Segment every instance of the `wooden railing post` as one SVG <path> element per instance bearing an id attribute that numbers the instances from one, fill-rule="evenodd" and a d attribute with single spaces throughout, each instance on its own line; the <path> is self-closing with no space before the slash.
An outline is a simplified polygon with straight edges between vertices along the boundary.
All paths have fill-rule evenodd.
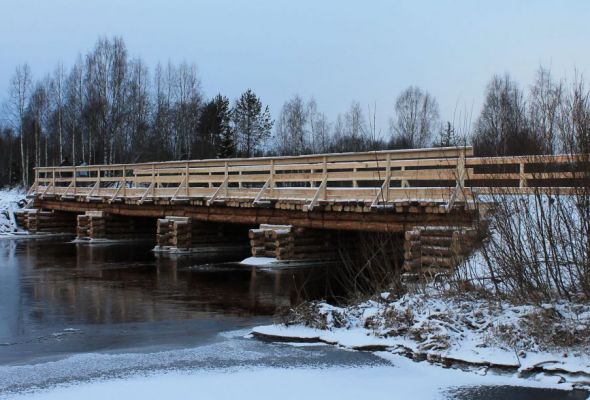
<path id="1" fill-rule="evenodd" d="M 224 171 L 225 179 L 227 183 L 225 189 L 225 197 L 229 196 L 228 195 L 229 180 L 228 175 L 229 177 L 228 168 L 228 161 L 225 161 L 224 166 Z"/>
<path id="2" fill-rule="evenodd" d="M 327 158 L 325 155 L 323 158 L 323 178 L 322 183 L 323 183 L 323 188 L 321 188 L 321 197 L 322 200 L 326 200 L 326 191 L 328 174 L 327 169 Z M 320 188 L 322 185 L 322 184 L 320 184 Z"/>
<path id="3" fill-rule="evenodd" d="M 99 166 L 97 169 L 97 196 L 101 197 L 100 196 L 100 192 L 101 174 L 101 170 Z"/>
<path id="4" fill-rule="evenodd" d="M 55 168 L 52 168 L 52 179 L 53 193 L 55 196 L 56 190 L 56 185 Z"/>
<path id="5" fill-rule="evenodd" d="M 152 188 L 152 197 L 155 198 L 156 194 L 156 187 L 155 172 L 155 163 L 152 163 L 152 180 L 151 184 Z"/>
<path id="6" fill-rule="evenodd" d="M 274 186 L 274 176 L 275 170 L 274 159 L 271 159 L 270 162 L 270 172 L 269 183 L 269 187 L 271 190 Z"/>
<path id="7" fill-rule="evenodd" d="M 122 184 L 123 182 L 123 201 L 125 201 L 126 197 L 126 166 L 124 166 L 123 169 L 122 177 L 123 179 Z"/>
<path id="8" fill-rule="evenodd" d="M 75 165 L 73 168 L 73 178 L 74 194 L 74 198 L 76 194 L 76 190 L 77 182 L 76 184 L 77 174 L 77 168 Z"/>
<path id="9" fill-rule="evenodd" d="M 464 191 L 465 173 L 465 153 L 463 149 L 459 155 L 457 162 L 456 173 L 456 184 L 455 188 L 451 192 L 449 200 L 446 206 L 447 211 L 452 210 L 456 201 L 461 200 L 465 201 L 466 199 Z"/>
<path id="10" fill-rule="evenodd" d="M 525 164 L 524 162 L 520 162 L 519 165 L 519 186 L 520 188 L 524 188 L 527 186 L 525 172 Z"/>
<path id="11" fill-rule="evenodd" d="M 185 173 L 186 191 L 186 196 L 188 199 L 189 195 L 189 175 L 190 177 L 189 168 L 189 163 L 187 160 L 185 167 Z"/>
<path id="12" fill-rule="evenodd" d="M 401 182 L 401 187 L 404 188 L 409 187 L 409 185 L 407 179 L 404 175 L 405 170 L 405 166 L 401 166 L 401 171 L 402 175 Z"/>
<path id="13" fill-rule="evenodd" d="M 466 151 L 462 150 L 459 157 L 457 165 L 457 171 L 458 175 L 457 180 L 458 187 L 462 190 L 464 188 L 465 180 L 465 152 Z"/>
<path id="14" fill-rule="evenodd" d="M 387 202 L 389 201 L 389 193 L 391 177 L 391 155 L 389 152 L 386 159 L 387 161 L 386 170 L 386 174 L 384 192 L 384 201 Z"/>

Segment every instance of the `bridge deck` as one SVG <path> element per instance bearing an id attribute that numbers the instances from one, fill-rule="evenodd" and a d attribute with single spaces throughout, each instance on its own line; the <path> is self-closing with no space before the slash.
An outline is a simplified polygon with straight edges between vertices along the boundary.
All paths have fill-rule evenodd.
<path id="1" fill-rule="evenodd" d="M 577 186 L 577 180 L 583 178 L 585 165 L 570 156 L 539 156 L 482 158 L 472 157 L 472 147 L 460 148 L 445 148 L 285 157 L 215 160 L 65 167 L 42 167 L 36 169 L 36 178 L 29 194 L 42 198 L 52 197 L 66 200 L 119 202 L 138 204 L 160 200 L 179 202 L 202 198 L 209 206 L 214 202 L 236 200 L 241 206 L 246 201 L 254 206 L 277 202 L 304 203 L 302 210 L 309 211 L 319 205 L 343 202 L 357 202 L 374 207 L 406 201 L 425 201 L 446 205 L 459 191 L 470 200 L 475 195 L 510 189 L 516 193 L 528 193 L 533 188 L 566 191 Z"/>

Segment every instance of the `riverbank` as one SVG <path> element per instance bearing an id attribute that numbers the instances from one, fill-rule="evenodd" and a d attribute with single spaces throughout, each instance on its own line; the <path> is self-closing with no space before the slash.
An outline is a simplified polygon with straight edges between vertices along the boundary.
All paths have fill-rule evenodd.
<path id="1" fill-rule="evenodd" d="M 11 189 L 0 189 L 0 236 L 4 236 L 9 235 L 17 231 L 16 223 L 14 219 L 13 212 L 21 208 L 22 201 L 25 199 L 25 192 L 19 188 L 15 188 Z"/>
<path id="2" fill-rule="evenodd" d="M 385 293 L 352 306 L 338 307 L 322 302 L 308 303 L 293 310 L 284 323 L 257 327 L 251 332 L 258 338 L 289 341 L 322 342 L 349 349 L 378 351 L 393 355 L 402 355 L 417 361 L 425 360 L 444 367 L 454 366 L 469 369 L 485 375 L 492 370 L 510 373 L 521 380 L 545 380 L 569 387 L 590 386 L 590 351 L 589 347 L 590 317 L 590 305 L 568 303 L 529 305 L 516 305 L 492 299 L 479 299 L 467 296 L 451 296 L 433 289 L 426 293 L 407 294 L 400 298 Z"/>

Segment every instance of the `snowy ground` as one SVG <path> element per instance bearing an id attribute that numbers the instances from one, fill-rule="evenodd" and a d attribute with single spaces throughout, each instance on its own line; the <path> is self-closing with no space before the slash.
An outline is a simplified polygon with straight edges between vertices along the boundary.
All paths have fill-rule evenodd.
<path id="1" fill-rule="evenodd" d="M 464 387 L 480 384 L 491 385 L 510 385 L 515 383 L 513 379 L 497 376 L 484 380 L 480 377 L 473 377 L 451 370 L 436 372 L 401 364 L 395 367 L 341 368 L 315 369 L 311 368 L 295 369 L 271 368 L 262 368 L 204 371 L 198 373 L 178 372 L 147 376 L 140 376 L 122 380 L 108 380 L 73 386 L 60 387 L 36 393 L 11 397 L 6 399 L 66 400 L 71 399 L 135 399 L 150 400 L 190 398 L 215 399 L 283 399 L 312 399 L 329 398 L 341 400 L 376 399 L 382 398 L 403 399 L 428 399 L 447 398 L 457 386 L 449 387 L 448 382 Z M 542 387 L 557 385 L 543 384 Z"/>
<path id="2" fill-rule="evenodd" d="M 25 197 L 25 193 L 19 187 L 14 189 L 6 189 L 0 190 L 0 235 L 8 235 L 16 231 L 16 226 L 12 214 L 12 212 L 20 208 L 19 204 Z"/>
<path id="3" fill-rule="evenodd" d="M 388 352 L 378 352 L 373 355 L 319 347 L 304 346 L 300 344 L 264 343 L 239 337 L 229 339 L 193 349 L 148 354 L 82 355 L 58 361 L 28 366 L 0 367 L 0 374 L 13 381 L 28 380 L 34 375 L 40 383 L 56 371 L 72 377 L 87 370 L 90 380 L 60 383 L 48 383 L 34 389 L 17 393 L 4 393 L 4 399 L 66 400 L 71 399 L 175 399 L 188 398 L 219 399 L 340 399 L 405 399 L 482 398 L 478 396 L 456 396 L 456 393 L 480 392 L 484 389 L 492 393 L 486 398 L 495 398 L 494 390 L 502 388 L 513 395 L 507 398 L 519 398 L 514 387 L 564 389 L 552 379 L 531 380 L 524 382 L 510 375 L 494 374 L 483 375 L 481 371 L 467 372 L 456 369 L 442 369 L 425 362 L 418 363 Z M 122 372 L 134 365 L 148 367 L 147 371 L 128 374 L 113 373 L 114 377 L 100 373 L 98 379 L 92 371 L 102 365 L 117 366 Z M 154 371 L 149 370 L 151 363 L 162 365 L 169 363 L 171 369 Z M 370 362 L 370 356 L 381 361 Z"/>
<path id="4" fill-rule="evenodd" d="M 467 366 L 485 373 L 489 369 L 506 371 L 523 381 L 551 374 L 554 383 L 560 382 L 565 387 L 590 385 L 590 350 L 588 346 L 588 333 L 590 329 L 590 306 L 584 305 L 565 304 L 533 306 L 514 306 L 504 303 L 444 296 L 431 293 L 406 295 L 400 299 L 389 299 L 389 293 L 383 293 L 380 297 L 349 307 L 337 307 L 324 303 L 316 303 L 296 310 L 292 317 L 292 325 L 279 324 L 257 327 L 252 332 L 258 337 L 288 340 L 317 341 L 333 344 L 346 348 L 385 351 L 391 354 L 400 354 L 416 360 L 425 360 L 445 366 Z M 562 345 L 548 345 L 559 341 L 563 341 Z"/>

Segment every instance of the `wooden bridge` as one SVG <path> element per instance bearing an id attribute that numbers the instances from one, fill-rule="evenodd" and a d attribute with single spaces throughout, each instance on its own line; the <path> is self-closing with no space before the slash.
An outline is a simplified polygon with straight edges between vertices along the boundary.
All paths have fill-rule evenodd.
<path id="1" fill-rule="evenodd" d="M 87 213 L 77 222 L 84 224 L 87 234 L 89 221 L 103 214 L 112 218 L 143 217 L 159 218 L 168 239 L 178 224 L 182 228 L 183 221 L 210 223 L 255 225 L 266 224 L 289 226 L 298 229 L 405 233 L 415 239 L 417 229 L 472 229 L 480 214 L 481 196 L 496 193 L 524 194 L 539 190 L 557 193 L 571 193 L 584 177 L 589 165 L 576 157 L 559 155 L 515 157 L 474 157 L 472 147 L 442 148 L 313 155 L 305 156 L 202 160 L 127 164 L 35 168 L 35 181 L 29 192 L 35 208 L 58 215 Z"/>

